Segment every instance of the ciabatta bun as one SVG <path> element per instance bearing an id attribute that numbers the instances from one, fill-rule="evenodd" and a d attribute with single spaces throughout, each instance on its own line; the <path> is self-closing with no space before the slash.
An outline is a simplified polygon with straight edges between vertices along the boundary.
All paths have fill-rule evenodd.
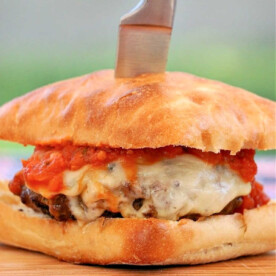
<path id="1" fill-rule="evenodd" d="M 95 221 L 85 225 L 79 225 L 76 221 L 60 222 L 37 213 L 20 203 L 18 198 L 10 193 L 7 189 L 7 183 L 2 182 L 0 186 L 0 242 L 48 254 L 69 262 L 96 264 L 124 264 L 147 265 L 184 264 L 197 264 L 229 259 L 245 255 L 259 254 L 276 248 L 275 218 L 276 210 L 276 204 L 272 203 L 258 208 L 246 211 L 243 215 L 238 213 L 231 215 L 216 215 L 196 221 L 185 219 L 178 221 L 172 221 L 156 219 L 106 218 L 100 218 Z"/>
<path id="2" fill-rule="evenodd" d="M 127 79 L 115 79 L 113 70 L 107 70 L 49 85 L 36 90 L 5 105 L 0 108 L 0 139 L 8 140 L 31 145 L 45 144 L 49 145 L 70 142 L 76 145 L 105 146 L 116 148 L 156 148 L 171 145 L 181 145 L 207 151 L 219 152 L 221 150 L 229 150 L 234 154 L 244 148 L 264 150 L 276 148 L 276 138 L 275 103 L 239 88 L 234 87 L 215 81 L 201 78 L 184 73 L 145 74 L 135 78 Z"/>

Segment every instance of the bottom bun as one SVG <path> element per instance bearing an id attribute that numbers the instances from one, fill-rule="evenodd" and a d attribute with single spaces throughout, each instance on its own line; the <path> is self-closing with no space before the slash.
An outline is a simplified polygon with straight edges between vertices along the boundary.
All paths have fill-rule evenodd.
<path id="1" fill-rule="evenodd" d="M 183 264 L 196 264 L 212 262 L 234 258 L 245 255 L 257 254 L 272 250 L 276 248 L 275 229 L 275 222 L 276 204 L 272 203 L 255 209 L 245 211 L 243 215 L 238 213 L 231 215 L 216 215 L 196 221 L 185 219 L 178 221 L 172 221 L 156 219 L 116 218 L 100 218 L 88 224 L 80 225 L 75 221 L 59 222 L 38 213 L 20 203 L 19 198 L 11 194 L 7 188 L 7 183 L 0 182 L 0 242 L 7 244 L 40 252 L 56 257 L 61 260 L 76 263 L 99 264 L 103 265 L 112 264 L 152 265 Z"/>

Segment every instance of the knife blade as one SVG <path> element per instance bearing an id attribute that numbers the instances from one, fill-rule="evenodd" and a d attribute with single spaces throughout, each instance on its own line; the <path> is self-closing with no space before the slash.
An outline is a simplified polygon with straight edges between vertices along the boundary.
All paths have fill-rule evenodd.
<path id="1" fill-rule="evenodd" d="M 119 37 L 115 75 L 116 78 L 129 77 L 133 77 L 145 73 L 160 73 L 165 72 L 171 35 L 173 23 L 176 4 L 176 0 L 143 0 L 131 11 L 121 18 L 119 30 Z"/>

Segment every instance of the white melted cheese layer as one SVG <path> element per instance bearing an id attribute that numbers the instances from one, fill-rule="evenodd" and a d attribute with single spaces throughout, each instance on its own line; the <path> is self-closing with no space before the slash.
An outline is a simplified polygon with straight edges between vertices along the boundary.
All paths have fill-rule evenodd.
<path id="1" fill-rule="evenodd" d="M 110 164 L 112 169 L 100 170 L 96 170 L 88 165 L 77 171 L 66 171 L 64 174 L 64 183 L 67 187 L 62 193 L 68 196 L 70 203 L 71 212 L 78 220 L 89 221 L 96 219 L 106 210 L 114 212 L 120 212 L 123 217 L 145 217 L 152 216 L 165 219 L 176 220 L 189 214 L 198 214 L 204 216 L 208 216 L 219 212 L 231 201 L 237 197 L 249 194 L 251 189 L 251 183 L 245 183 L 237 173 L 226 166 L 217 166 L 207 163 L 192 155 L 185 154 L 172 159 L 168 159 L 149 165 L 138 165 L 137 179 L 135 183 L 129 183 L 123 168 L 118 161 Z M 143 198 L 143 204 L 137 211 L 133 206 L 133 201 L 138 198 Z"/>

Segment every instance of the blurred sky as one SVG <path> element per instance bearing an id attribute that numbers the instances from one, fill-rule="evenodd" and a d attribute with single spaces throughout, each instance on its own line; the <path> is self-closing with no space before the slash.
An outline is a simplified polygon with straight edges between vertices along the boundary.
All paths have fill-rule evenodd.
<path id="1" fill-rule="evenodd" d="M 0 0 L 0 105 L 14 97 L 51 82 L 87 73 L 104 68 L 114 68 L 119 18 L 137 4 L 138 0 Z M 205 77 L 216 79 L 238 86 L 242 87 L 269 98 L 275 99 L 275 0 L 178 0 L 174 27 L 168 65 L 168 70 L 174 70 L 185 71 Z"/>

